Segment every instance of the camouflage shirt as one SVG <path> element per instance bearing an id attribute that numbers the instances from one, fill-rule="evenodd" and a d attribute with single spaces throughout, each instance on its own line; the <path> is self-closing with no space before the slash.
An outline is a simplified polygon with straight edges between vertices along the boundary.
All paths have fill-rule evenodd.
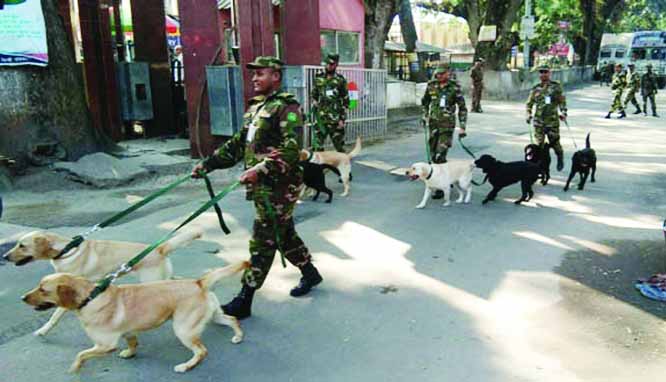
<path id="1" fill-rule="evenodd" d="M 483 80 L 483 71 L 480 67 L 478 68 L 472 68 L 471 73 L 471 77 L 472 81 L 475 85 L 478 84 L 482 84 Z"/>
<path id="2" fill-rule="evenodd" d="M 331 121 L 345 120 L 347 111 L 350 102 L 346 79 L 342 75 L 335 73 L 329 78 L 325 71 L 316 74 L 315 79 L 315 85 L 312 92 L 312 97 L 318 104 L 318 113 L 320 118 Z"/>
<path id="3" fill-rule="evenodd" d="M 634 71 L 630 72 L 627 76 L 627 85 L 634 91 L 638 91 L 640 88 L 640 83 L 641 85 L 640 79 L 640 75 L 638 72 Z"/>
<path id="4" fill-rule="evenodd" d="M 543 125 L 550 125 L 559 126 L 559 119 L 558 108 L 565 117 L 567 114 L 566 97 L 564 95 L 563 89 L 560 83 L 556 81 L 550 81 L 545 84 L 539 83 L 531 89 L 527 102 L 527 116 L 531 119 L 533 106 L 537 106 L 534 113 L 535 123 Z"/>
<path id="5" fill-rule="evenodd" d="M 656 77 L 653 72 L 647 72 L 642 75 L 641 80 L 641 94 L 646 96 L 656 94 L 657 92 L 657 81 Z"/>
<path id="6" fill-rule="evenodd" d="M 220 168 L 230 168 L 243 159 L 246 168 L 252 167 L 261 162 L 265 163 L 268 174 L 260 174 L 260 184 L 269 185 L 291 180 L 299 177 L 302 170 L 298 165 L 298 159 L 301 148 L 300 135 L 303 123 L 299 103 L 293 95 L 285 92 L 276 91 L 267 96 L 258 96 L 251 99 L 247 111 L 244 115 L 244 121 L 241 130 L 219 148 L 203 164 L 208 171 Z M 251 192 L 251 185 L 247 188 Z"/>
<path id="7" fill-rule="evenodd" d="M 622 72 L 618 73 L 616 72 L 613 76 L 611 86 L 611 90 L 618 92 L 622 92 L 626 86 L 626 75 Z"/>
<path id="8" fill-rule="evenodd" d="M 427 86 L 425 93 L 422 99 L 423 113 L 429 121 L 440 122 L 448 122 L 455 126 L 455 119 L 456 105 L 458 109 L 458 118 L 460 123 L 460 127 L 464 129 L 466 127 L 467 113 L 465 102 L 460 85 L 454 80 L 450 79 L 443 85 L 436 80 L 430 81 Z"/>

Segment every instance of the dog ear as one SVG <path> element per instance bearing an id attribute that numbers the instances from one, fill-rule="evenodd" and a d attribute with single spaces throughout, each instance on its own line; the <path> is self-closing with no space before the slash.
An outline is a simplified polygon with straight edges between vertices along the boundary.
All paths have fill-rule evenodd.
<path id="1" fill-rule="evenodd" d="M 46 236 L 41 236 L 34 239 L 35 249 L 34 253 L 35 257 L 40 258 L 50 258 L 54 256 L 59 252 L 54 246 L 54 240 Z"/>
<path id="2" fill-rule="evenodd" d="M 77 299 L 78 295 L 75 289 L 68 285 L 58 285 L 56 291 L 59 300 L 60 306 L 61 306 L 67 309 L 76 309 L 78 306 Z"/>
<path id="3" fill-rule="evenodd" d="M 299 161 L 306 161 L 308 159 L 309 155 L 309 153 L 305 150 L 301 150 L 299 153 Z"/>

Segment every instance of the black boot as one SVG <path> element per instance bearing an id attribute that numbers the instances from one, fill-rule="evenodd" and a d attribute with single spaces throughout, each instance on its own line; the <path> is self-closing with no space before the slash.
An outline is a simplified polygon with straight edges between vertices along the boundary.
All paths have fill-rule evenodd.
<path id="1" fill-rule="evenodd" d="M 620 117 L 619 115 L 618 119 L 622 119 L 626 117 L 626 114 L 624 110 L 622 112 L 621 110 Z"/>
<path id="2" fill-rule="evenodd" d="M 436 190 L 433 195 L 432 198 L 433 199 L 442 199 L 444 196 L 444 192 L 441 190 Z"/>
<path id="3" fill-rule="evenodd" d="M 557 153 L 557 171 L 562 171 L 564 167 L 563 157 L 563 153 Z"/>
<path id="4" fill-rule="evenodd" d="M 299 284 L 290 291 L 290 295 L 293 297 L 299 297 L 308 294 L 313 287 L 317 285 L 323 281 L 323 279 L 317 270 L 312 263 L 309 263 L 304 266 L 300 268 L 302 275 Z"/>
<path id="5" fill-rule="evenodd" d="M 659 117 L 659 115 L 655 112 L 653 112 L 653 116 L 655 117 Z"/>
<path id="6" fill-rule="evenodd" d="M 611 117 L 611 113 L 609 111 L 608 114 L 603 118 L 608 119 L 612 118 Z"/>
<path id="7" fill-rule="evenodd" d="M 231 301 L 225 305 L 222 305 L 221 307 L 225 314 L 236 317 L 237 319 L 241 320 L 250 316 L 251 316 L 251 307 L 253 299 L 254 294 L 256 289 L 246 285 L 243 285 L 241 290 L 237 296 Z"/>
<path id="8" fill-rule="evenodd" d="M 642 112 L 640 108 L 637 108 L 635 112 L 633 113 L 636 114 L 641 114 Z"/>

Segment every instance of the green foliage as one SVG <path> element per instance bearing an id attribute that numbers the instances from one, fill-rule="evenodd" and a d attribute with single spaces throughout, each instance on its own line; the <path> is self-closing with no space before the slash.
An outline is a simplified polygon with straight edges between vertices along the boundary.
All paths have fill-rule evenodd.
<path id="1" fill-rule="evenodd" d="M 560 38 L 560 33 L 564 35 L 566 41 L 570 42 L 582 35 L 582 13 L 578 6 L 578 0 L 536 0 L 534 6 L 533 11 L 536 20 L 535 27 L 536 37 L 529 41 L 535 48 L 543 52 L 549 48 L 553 43 L 558 42 Z M 558 26 L 558 21 L 568 21 L 570 25 L 568 30 L 562 31 Z"/>
<path id="2" fill-rule="evenodd" d="M 628 0 L 626 3 L 626 10 L 620 19 L 618 23 L 609 26 L 611 32 L 615 33 L 630 32 L 646 30 L 666 30 L 666 1 L 652 0 Z"/>

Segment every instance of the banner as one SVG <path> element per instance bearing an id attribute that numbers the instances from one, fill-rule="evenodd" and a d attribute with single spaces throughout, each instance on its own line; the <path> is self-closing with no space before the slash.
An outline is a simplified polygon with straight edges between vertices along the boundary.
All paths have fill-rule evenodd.
<path id="1" fill-rule="evenodd" d="M 46 29 L 40 0 L 4 0 L 4 7 L 0 12 L 0 65 L 7 66 L 29 65 L 48 66 L 48 55 Z"/>

